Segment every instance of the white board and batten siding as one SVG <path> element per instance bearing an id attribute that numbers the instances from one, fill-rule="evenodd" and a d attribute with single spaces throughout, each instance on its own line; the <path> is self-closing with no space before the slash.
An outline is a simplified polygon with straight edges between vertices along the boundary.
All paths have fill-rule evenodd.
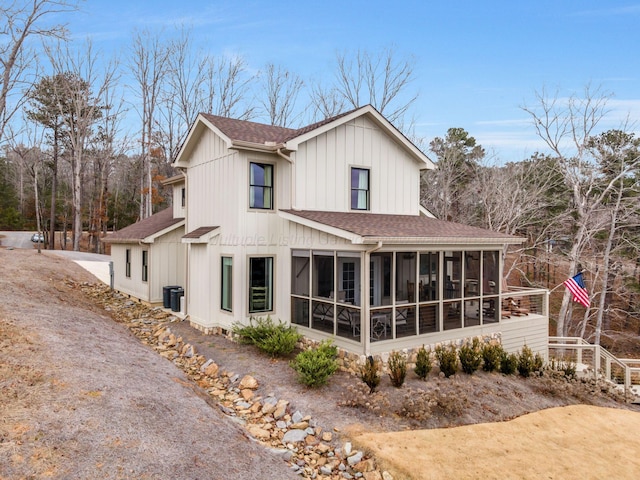
<path id="1" fill-rule="evenodd" d="M 237 206 L 242 194 L 248 188 L 242 185 L 242 193 L 240 188 L 242 173 L 238 168 L 239 152 L 234 150 L 228 150 L 224 141 L 213 132 L 207 129 L 198 139 L 197 143 L 193 150 L 189 165 L 187 200 L 189 211 L 187 222 L 187 232 L 202 226 L 227 225 L 229 221 L 234 222 L 237 217 Z"/>
<path id="2" fill-rule="evenodd" d="M 342 125 L 300 144 L 297 151 L 292 154 L 295 159 L 295 207 L 304 210 L 350 211 L 350 191 L 351 167 L 358 167 L 370 169 L 371 213 L 418 215 L 419 201 L 419 164 L 411 157 L 395 142 L 385 134 L 368 117 L 364 116 Z"/>
<path id="3" fill-rule="evenodd" d="M 188 282 L 188 290 L 186 294 L 188 304 L 186 308 L 192 322 L 206 328 L 210 328 L 215 326 L 214 321 L 212 295 L 210 260 L 208 253 L 208 246 L 205 244 L 191 244 L 189 247 L 189 253 L 191 257 L 190 266 L 188 273 L 189 277 Z"/>
<path id="4" fill-rule="evenodd" d="M 163 286 L 174 285 L 185 287 L 186 275 L 186 250 L 180 239 L 184 233 L 184 228 L 179 228 L 156 239 L 149 249 L 149 268 L 148 268 L 150 292 L 150 303 L 161 303 L 163 300 Z"/>
<path id="5" fill-rule="evenodd" d="M 149 289 L 149 282 L 142 282 L 142 250 L 148 250 L 148 246 L 141 246 L 137 244 L 118 244 L 114 243 L 111 247 L 111 257 L 113 261 L 114 269 L 114 285 L 117 290 L 121 292 L 147 302 L 150 302 Z M 130 263 L 130 276 L 126 277 L 126 251 L 128 248 L 131 252 Z"/>

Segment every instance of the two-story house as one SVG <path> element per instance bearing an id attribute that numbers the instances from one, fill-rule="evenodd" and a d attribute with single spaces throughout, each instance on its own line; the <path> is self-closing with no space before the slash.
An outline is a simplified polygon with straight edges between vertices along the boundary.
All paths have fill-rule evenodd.
<path id="1" fill-rule="evenodd" d="M 181 240 L 186 248 L 185 282 L 186 312 L 192 325 L 206 332 L 265 315 L 296 325 L 305 336 L 319 340 L 330 338 L 343 349 L 360 354 L 370 354 L 483 335 L 500 334 L 505 348 L 514 352 L 525 344 L 546 355 L 548 334 L 547 291 L 506 288 L 503 281 L 503 253 L 507 245 L 520 243 L 522 239 L 483 229 L 437 220 L 420 207 L 420 171 L 433 168 L 433 162 L 372 107 L 366 106 L 300 129 L 289 129 L 200 113 L 173 165 L 185 176 L 186 190 L 175 190 L 186 201 L 185 233 Z"/>

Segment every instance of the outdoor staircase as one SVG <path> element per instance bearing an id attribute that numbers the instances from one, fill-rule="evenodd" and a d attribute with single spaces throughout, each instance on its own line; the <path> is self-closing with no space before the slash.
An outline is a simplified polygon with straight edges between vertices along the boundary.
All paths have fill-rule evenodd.
<path id="1" fill-rule="evenodd" d="M 618 358 L 599 345 L 590 344 L 580 337 L 549 337 L 549 357 L 561 360 L 567 358 L 576 363 L 576 372 L 583 375 L 591 375 L 595 378 L 599 378 L 614 384 L 633 398 L 633 403 L 640 403 L 640 359 L 632 359 Z"/>

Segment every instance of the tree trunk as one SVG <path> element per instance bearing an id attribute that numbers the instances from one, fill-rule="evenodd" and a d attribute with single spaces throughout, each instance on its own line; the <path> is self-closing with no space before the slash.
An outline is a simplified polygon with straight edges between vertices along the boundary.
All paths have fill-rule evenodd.
<path id="1" fill-rule="evenodd" d="M 57 196 L 57 181 L 58 159 L 58 133 L 57 128 L 54 131 L 53 158 L 52 175 L 51 203 L 50 214 L 50 230 L 49 249 L 54 251 L 55 247 L 56 204 Z"/>
<path id="2" fill-rule="evenodd" d="M 72 167 L 73 173 L 72 199 L 73 209 L 73 251 L 80 251 L 80 241 L 82 234 L 82 230 L 81 203 L 82 199 L 81 192 L 81 182 L 82 184 L 81 172 L 82 150 L 80 146 L 74 152 L 74 163 Z"/>
<path id="3" fill-rule="evenodd" d="M 621 180 L 616 201 L 615 206 L 611 214 L 608 237 L 603 257 L 603 276 L 601 292 L 600 291 L 599 307 L 597 311 L 596 329 L 595 336 L 595 343 L 599 346 L 601 335 L 604 311 L 605 311 L 607 294 L 609 290 L 609 273 L 611 253 L 613 246 L 614 238 L 616 230 L 618 214 L 622 199 L 623 189 Z"/>

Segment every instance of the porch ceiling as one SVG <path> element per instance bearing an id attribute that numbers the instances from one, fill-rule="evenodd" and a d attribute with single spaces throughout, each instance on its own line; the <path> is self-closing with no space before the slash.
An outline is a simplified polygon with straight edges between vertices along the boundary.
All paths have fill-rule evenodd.
<path id="1" fill-rule="evenodd" d="M 436 219 L 418 215 L 405 215 L 377 214 L 361 212 L 337 212 L 298 210 L 279 210 L 280 216 L 286 219 L 317 230 L 349 240 L 354 244 L 370 244 L 381 242 L 388 244 L 490 244 L 499 245 L 521 243 L 526 239 L 484 229 Z"/>

